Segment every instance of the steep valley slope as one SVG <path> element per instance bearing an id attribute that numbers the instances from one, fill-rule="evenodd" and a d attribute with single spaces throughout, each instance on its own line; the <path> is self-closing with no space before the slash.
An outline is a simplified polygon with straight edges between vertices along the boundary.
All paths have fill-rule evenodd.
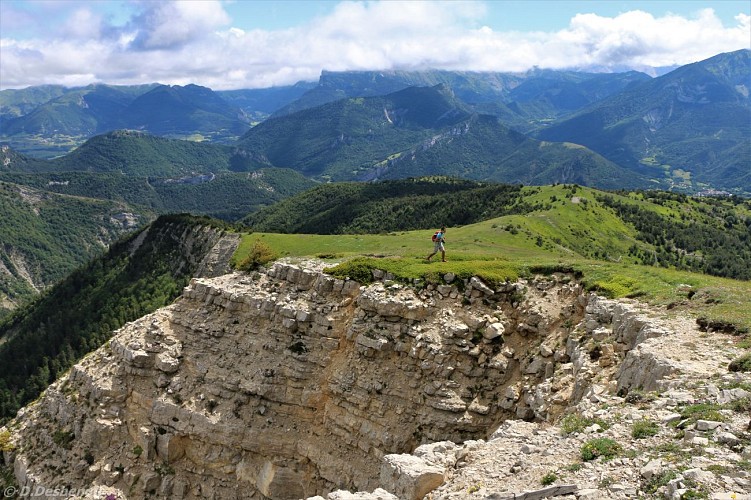
<path id="1" fill-rule="evenodd" d="M 194 279 L 175 303 L 120 328 L 109 343 L 86 357 L 2 430 L 5 462 L 14 472 L 16 486 L 28 492 L 67 488 L 83 498 L 322 498 L 336 499 L 545 498 L 558 494 L 567 498 L 747 498 L 751 490 L 746 412 L 738 411 L 751 396 L 749 375 L 728 372 L 728 364 L 741 351 L 726 334 L 699 331 L 695 322 L 629 301 L 607 300 L 585 291 L 572 276 L 559 273 L 491 287 L 476 278 L 460 280 L 448 273 L 436 284 L 394 282 L 390 275 L 375 271 L 376 282 L 367 286 L 326 275 L 322 261 L 278 262 L 268 270 Z M 581 449 L 594 438 L 616 442 L 613 460 L 580 455 Z M 638 437 L 633 430 L 639 422 L 650 422 L 653 434 Z"/>

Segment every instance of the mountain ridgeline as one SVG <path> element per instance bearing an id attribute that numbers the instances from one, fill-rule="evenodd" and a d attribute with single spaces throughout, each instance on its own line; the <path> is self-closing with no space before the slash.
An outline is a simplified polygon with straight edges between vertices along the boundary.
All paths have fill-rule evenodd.
<path id="1" fill-rule="evenodd" d="M 646 75 L 635 71 L 613 74 L 602 74 L 534 69 L 523 73 L 490 73 L 442 71 L 397 71 L 323 72 L 317 85 L 293 102 L 275 112 L 273 116 L 281 116 L 318 106 L 341 99 L 385 95 L 410 87 L 431 87 L 441 84 L 451 88 L 459 99 L 475 112 L 498 116 L 506 124 L 520 131 L 531 131 L 537 123 L 564 115 L 624 89 L 633 83 L 651 79 Z"/>
<path id="2" fill-rule="evenodd" d="M 233 106 L 210 89 L 195 85 L 179 86 L 157 85 L 129 86 L 92 85 L 74 89 L 49 89 L 50 100 L 31 107 L 43 98 L 37 93 L 24 93 L 20 91 L 1 91 L 0 96 L 0 117 L 2 121 L 0 136 L 14 147 L 36 151 L 47 157 L 67 151 L 66 146 L 79 143 L 95 135 L 118 129 L 132 129 L 177 138 L 198 138 L 224 142 L 232 141 L 249 129 L 251 120 L 240 108 Z M 58 142 L 59 146 L 46 149 L 34 138 L 41 135 L 48 142 Z"/>
<path id="3" fill-rule="evenodd" d="M 751 50 L 740 50 L 690 64 L 653 79 L 639 72 L 600 74 L 535 69 L 522 73 L 483 73 L 443 71 L 323 72 L 317 85 L 303 84 L 281 88 L 215 92 L 197 85 L 120 87 L 100 85 L 68 90 L 52 87 L 23 91 L 0 91 L 0 140 L 39 157 L 42 149 L 55 147 L 64 152 L 94 134 L 117 128 L 131 128 L 158 135 L 233 145 L 229 151 L 207 144 L 190 153 L 203 165 L 243 172 L 270 166 L 291 169 L 318 181 L 368 180 L 437 175 L 530 184 L 561 182 L 608 188 L 654 188 L 693 192 L 717 188 L 737 194 L 751 193 L 747 159 L 751 153 L 751 107 L 748 100 L 751 87 Z M 96 142 L 61 159 L 56 168 L 82 170 L 105 168 L 127 172 L 138 162 L 123 140 L 124 151 L 109 158 L 94 153 Z M 161 165 L 148 169 L 183 171 L 190 165 L 180 157 L 166 157 Z M 251 116 L 263 117 L 273 116 L 250 128 Z"/>
<path id="4" fill-rule="evenodd" d="M 541 130 L 536 134 L 541 140 L 568 141 L 587 146 L 622 167 L 649 177 L 659 177 L 662 171 L 670 182 L 668 187 L 705 186 L 751 193 L 751 174 L 748 167 L 751 156 L 751 100 L 751 50 L 741 50 L 678 68 L 665 75 L 629 88 L 589 106 L 572 117 Z"/>
<path id="5" fill-rule="evenodd" d="M 368 180 L 439 175 L 506 182 L 543 184 L 557 182 L 578 182 L 606 187 L 634 187 L 641 181 L 638 175 L 620 175 L 617 166 L 585 148 L 572 145 L 541 143 L 505 126 L 495 116 L 474 114 L 443 85 L 432 87 L 413 87 L 384 96 L 349 98 L 266 121 L 250 130 L 238 143 L 239 147 L 258 153 L 275 166 L 291 167 L 309 177 L 324 181 Z"/>

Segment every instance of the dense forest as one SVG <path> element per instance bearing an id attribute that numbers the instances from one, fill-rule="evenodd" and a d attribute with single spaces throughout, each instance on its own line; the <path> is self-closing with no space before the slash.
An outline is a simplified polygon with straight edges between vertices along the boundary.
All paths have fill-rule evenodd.
<path id="1" fill-rule="evenodd" d="M 255 231 L 285 233 L 336 234 L 376 233 L 436 227 L 463 225 L 505 215 L 528 212 L 532 207 L 524 200 L 520 185 L 513 185 L 479 182 L 446 177 L 425 177 L 418 178 L 370 183 L 337 183 L 320 185 L 310 190 L 249 215 L 242 222 Z"/>
<path id="2" fill-rule="evenodd" d="M 126 176 L 110 172 L 76 172 L 44 173 L 0 172 L 0 180 L 63 194 L 124 202 L 131 206 L 140 207 L 161 214 L 186 212 L 234 221 L 253 211 L 314 186 L 316 183 L 289 169 L 267 168 L 248 173 L 222 172 L 211 174 L 187 176 L 179 178 Z"/>
<path id="3" fill-rule="evenodd" d="M 199 262 L 212 245 L 212 238 L 228 227 L 210 219 L 178 215 L 161 217 L 144 230 L 146 234 L 142 242 L 138 243 L 140 232 L 113 245 L 105 255 L 80 268 L 31 304 L 15 312 L 0 324 L 0 423 L 12 417 L 18 409 L 37 397 L 45 388 L 84 355 L 100 346 L 111 337 L 113 331 L 125 324 L 172 302 L 182 290 L 196 269 Z M 194 238 L 186 238 L 185 234 L 196 229 Z M 214 231 L 196 231 L 210 225 Z"/>

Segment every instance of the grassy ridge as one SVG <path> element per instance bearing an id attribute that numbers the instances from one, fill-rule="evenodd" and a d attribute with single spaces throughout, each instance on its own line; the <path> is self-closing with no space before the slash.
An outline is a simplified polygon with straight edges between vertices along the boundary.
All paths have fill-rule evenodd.
<path id="1" fill-rule="evenodd" d="M 256 231 L 286 233 L 336 234 L 381 233 L 432 227 L 465 225 L 496 217 L 507 216 L 505 228 L 512 233 L 522 230 L 535 235 L 536 245 L 598 259 L 653 265 L 738 279 L 751 279 L 751 201 L 740 198 L 692 198 L 682 194 L 652 191 L 608 193 L 576 186 L 527 187 L 465 181 L 444 177 L 427 177 L 369 184 L 355 183 L 323 185 L 248 216 L 244 222 Z"/>
<path id="2" fill-rule="evenodd" d="M 585 286 L 611 297 L 635 297 L 660 305 L 672 304 L 674 311 L 685 311 L 717 321 L 732 323 L 742 328 L 751 328 L 751 282 L 735 280 L 678 270 L 639 264 L 640 257 L 629 252 L 632 247 L 649 248 L 634 227 L 618 217 L 612 209 L 596 199 L 601 192 L 585 188 L 560 185 L 522 189 L 525 202 L 535 208 L 524 215 L 515 214 L 457 227 L 449 227 L 447 233 L 447 263 L 425 262 L 425 256 L 432 251 L 431 229 L 372 234 L 328 235 L 255 233 L 244 236 L 234 260 L 238 263 L 248 255 L 255 241 L 262 241 L 280 256 L 317 256 L 331 259 L 332 265 L 357 258 L 355 266 L 345 267 L 343 273 L 361 266 L 382 268 L 404 278 L 437 279 L 439 273 L 453 272 L 460 276 L 475 274 L 491 281 L 502 281 L 541 272 L 569 270 L 579 273 Z M 637 195 L 631 195 L 632 202 L 651 207 L 655 204 Z M 656 204 L 655 209 L 668 214 L 673 208 Z M 611 194 L 626 202 L 630 196 Z"/>

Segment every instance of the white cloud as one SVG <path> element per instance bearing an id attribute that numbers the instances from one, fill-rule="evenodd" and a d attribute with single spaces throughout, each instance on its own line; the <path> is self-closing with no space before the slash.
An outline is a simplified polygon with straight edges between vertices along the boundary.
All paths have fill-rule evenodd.
<path id="1" fill-rule="evenodd" d="M 135 18 L 129 29 L 138 33 L 133 43 L 133 48 L 147 50 L 174 49 L 190 43 L 205 36 L 213 30 L 230 23 L 230 19 L 218 1 L 191 0 L 178 0 L 169 2 L 156 2 L 144 1 L 146 8 L 143 13 Z"/>
<path id="2" fill-rule="evenodd" d="M 84 40 L 89 39 L 98 39 L 101 35 L 102 20 L 100 16 L 85 8 L 81 8 L 76 10 L 71 17 L 66 20 L 64 24 L 63 31 L 66 36 Z"/>
<path id="3" fill-rule="evenodd" d="M 482 24 L 484 9 L 483 3 L 434 1 L 406 2 L 342 2 L 329 15 L 311 20 L 308 24 L 279 31 L 245 30 L 234 26 L 219 1 L 141 2 L 142 11 L 123 26 L 115 26 L 80 7 L 65 23 L 66 37 L 27 40 L 1 39 L 0 44 L 0 89 L 50 83 L 81 85 L 95 81 L 119 84 L 158 82 L 176 84 L 195 83 L 217 89 L 263 87 L 316 79 L 322 70 L 362 70 L 431 68 L 480 71 L 523 71 L 533 66 L 555 68 L 611 68 L 665 66 L 691 63 L 720 53 L 750 47 L 751 17 L 742 13 L 736 17 L 737 25 L 726 28 L 710 8 L 699 12 L 691 19 L 670 14 L 659 18 L 642 11 L 628 11 L 613 18 L 583 13 L 572 18 L 568 27 L 557 32 L 497 32 Z"/>

